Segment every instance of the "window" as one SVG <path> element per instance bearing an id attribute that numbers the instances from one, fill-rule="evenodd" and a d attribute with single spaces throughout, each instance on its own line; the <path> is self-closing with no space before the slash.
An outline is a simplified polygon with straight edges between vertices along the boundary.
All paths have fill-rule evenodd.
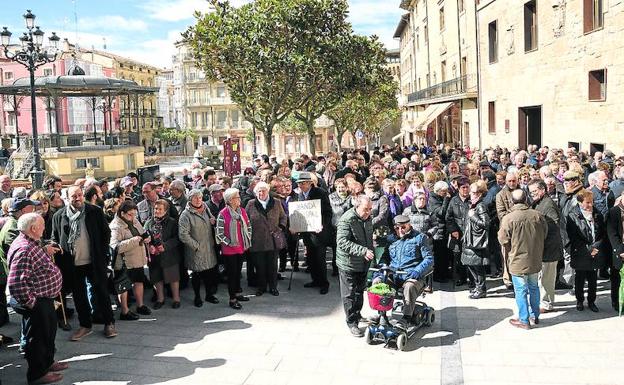
<path id="1" fill-rule="evenodd" d="M 196 112 L 192 112 L 191 115 L 191 127 L 194 128 L 198 126 L 198 113 Z"/>
<path id="2" fill-rule="evenodd" d="M 51 76 L 53 75 L 53 71 L 52 68 L 44 68 L 43 71 L 43 76 Z"/>
<path id="3" fill-rule="evenodd" d="M 524 44 L 525 52 L 533 51 L 537 49 L 537 17 L 536 0 L 528 1 L 524 6 Z"/>
<path id="4" fill-rule="evenodd" d="M 7 122 L 7 126 L 15 126 L 15 114 L 12 112 L 11 112 L 7 114 L 8 119 Z"/>
<path id="5" fill-rule="evenodd" d="M 496 102 L 492 101 L 488 103 L 488 121 L 489 133 L 494 134 L 496 133 L 495 116 L 496 118 L 495 109 L 495 103 Z"/>
<path id="6" fill-rule="evenodd" d="M 9 80 L 13 79 L 13 72 L 4 72 L 4 78 L 5 80 Z"/>
<path id="7" fill-rule="evenodd" d="M 99 158 L 84 158 L 82 159 L 76 159 L 76 168 L 79 169 L 86 169 L 89 162 L 93 168 L 100 168 Z"/>
<path id="8" fill-rule="evenodd" d="M 606 69 L 602 69 L 589 72 L 588 91 L 588 99 L 591 101 L 602 101 L 606 100 L 606 84 L 607 78 Z"/>
<path id="9" fill-rule="evenodd" d="M 424 40 L 425 44 L 428 44 L 428 27 L 426 24 L 424 27 Z"/>
<path id="10" fill-rule="evenodd" d="M 605 148 L 605 144 L 594 143 L 590 143 L 590 155 L 593 156 L 595 152 L 604 152 Z"/>
<path id="11" fill-rule="evenodd" d="M 458 0 L 458 8 L 460 13 L 465 11 L 465 7 L 464 0 Z"/>
<path id="12" fill-rule="evenodd" d="M 445 82 L 446 80 L 446 61 L 442 61 L 441 64 L 441 82 Z"/>
<path id="13" fill-rule="evenodd" d="M 232 127 L 235 128 L 239 128 L 239 111 L 237 110 L 232 110 L 231 113 Z"/>
<path id="14" fill-rule="evenodd" d="M 584 33 L 590 32 L 599 29 L 603 27 L 603 0 L 583 0 L 583 15 Z"/>
<path id="15" fill-rule="evenodd" d="M 217 97 L 225 97 L 226 95 L 226 88 L 224 86 L 220 86 L 218 87 L 217 88 Z"/>
<path id="16" fill-rule="evenodd" d="M 208 127 L 209 121 L 209 116 L 208 112 L 202 112 L 202 126 L 204 127 Z"/>
<path id="17" fill-rule="evenodd" d="M 444 7 L 441 7 L 439 10 L 439 17 L 440 29 L 441 31 L 444 30 L 445 26 L 444 9 Z"/>
<path id="18" fill-rule="evenodd" d="M 497 25 L 497 21 L 494 21 L 488 24 L 488 41 L 489 63 L 493 63 L 497 62 L 498 58 L 498 46 Z"/>
<path id="19" fill-rule="evenodd" d="M 420 49 L 420 35 L 419 28 L 416 28 L 416 48 L 419 49 Z"/>
<path id="20" fill-rule="evenodd" d="M 227 111 L 217 111 L 217 128 L 222 129 L 226 128 L 227 116 Z"/>

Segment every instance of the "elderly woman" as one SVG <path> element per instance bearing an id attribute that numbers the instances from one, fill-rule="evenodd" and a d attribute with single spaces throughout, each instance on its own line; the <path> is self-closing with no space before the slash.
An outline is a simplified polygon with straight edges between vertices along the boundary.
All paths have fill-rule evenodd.
<path id="1" fill-rule="evenodd" d="M 124 264 L 127 269 L 127 274 L 133 284 L 133 290 L 136 301 L 136 313 L 143 315 L 147 315 L 151 314 L 151 310 L 143 304 L 143 295 L 144 291 L 143 282 L 145 281 L 144 270 L 144 266 L 147 262 L 147 254 L 146 245 L 150 243 L 150 238 L 141 225 L 137 218 L 138 209 L 135 203 L 131 201 L 125 201 L 121 205 L 114 219 L 110 224 L 111 234 L 110 243 L 110 247 L 117 250 L 117 257 L 114 262 L 113 268 L 117 277 L 120 273 Z M 139 317 L 128 309 L 128 295 L 125 291 L 124 293 L 118 294 L 121 305 L 121 311 L 120 320 L 135 320 Z"/>
<path id="2" fill-rule="evenodd" d="M 577 203 L 568 213 L 565 222 L 568 235 L 568 241 L 564 246 L 571 255 L 571 267 L 575 269 L 575 276 L 574 289 L 576 300 L 576 309 L 580 311 L 584 310 L 584 287 L 586 281 L 588 288 L 587 301 L 589 309 L 594 312 L 598 312 L 599 308 L 595 305 L 597 286 L 597 271 L 605 266 L 605 242 L 606 236 L 603 216 L 594 206 L 593 193 L 589 190 L 582 189 L 575 196 Z"/>
<path id="3" fill-rule="evenodd" d="M 180 241 L 184 244 L 186 267 L 192 271 L 191 282 L 194 293 L 194 304 L 197 308 L 204 304 L 200 295 L 201 282 L 205 283 L 205 301 L 215 304 L 220 302 L 215 296 L 218 282 L 217 265 L 217 260 L 214 247 L 213 224 L 217 222 L 211 215 L 207 206 L 203 201 L 203 192 L 198 189 L 194 189 L 189 192 L 187 206 L 180 216 L 178 224 L 178 232 Z"/>
<path id="4" fill-rule="evenodd" d="M 396 215 L 402 214 L 404 207 L 401 200 L 399 195 L 395 192 L 395 181 L 392 179 L 384 179 L 382 183 L 382 189 L 385 196 L 387 197 L 389 204 L 388 226 L 390 227 L 394 226 L 393 219 Z"/>
<path id="5" fill-rule="evenodd" d="M 52 230 L 52 217 L 54 213 L 50 209 L 50 202 L 48 196 L 45 192 L 41 190 L 37 190 L 31 194 L 30 199 L 41 202 L 37 208 L 37 212 L 43 216 L 45 224 L 45 230 L 42 239 L 46 240 L 51 238 Z"/>
<path id="6" fill-rule="evenodd" d="M 157 299 L 153 306 L 156 310 L 161 308 L 164 304 L 164 286 L 163 282 L 170 285 L 173 299 L 172 308 L 176 309 L 180 307 L 179 283 L 180 279 L 179 266 L 179 248 L 180 242 L 178 236 L 178 227 L 176 219 L 170 217 L 168 214 L 170 203 L 164 199 L 158 199 L 154 205 L 154 215 L 146 222 L 145 227 L 150 233 L 153 239 L 148 249 L 151 257 L 148 264 L 151 283 L 155 286 Z"/>
<path id="7" fill-rule="evenodd" d="M 433 190 L 430 194 L 427 205 L 427 209 L 431 214 L 435 223 L 435 230 L 433 234 L 434 270 L 433 277 L 434 281 L 444 282 L 448 279 L 452 278 L 452 273 L 450 270 L 450 254 L 447 246 L 446 225 L 445 219 L 450 200 L 449 187 L 445 181 L 439 181 L 434 184 Z"/>
<path id="8" fill-rule="evenodd" d="M 223 196 L 226 206 L 218 215 L 216 227 L 216 239 L 221 245 L 221 249 L 224 259 L 227 278 L 229 297 L 229 306 L 237 311 L 243 308 L 239 301 L 248 301 L 249 299 L 242 295 L 242 289 L 240 285 L 241 273 L 243 261 L 243 253 L 250 248 L 252 239 L 252 230 L 249 218 L 246 212 L 241 206 L 241 197 L 238 189 L 230 188 L 223 193 Z"/>
<path id="9" fill-rule="evenodd" d="M 373 207 L 371 214 L 373 226 L 375 228 L 388 225 L 389 209 L 389 203 L 388 199 L 384 194 L 378 181 L 373 176 L 366 179 L 364 186 L 364 194 L 368 196 L 371 200 Z"/>
<path id="10" fill-rule="evenodd" d="M 469 273 L 469 280 L 474 284 L 474 288 L 469 297 L 472 299 L 484 298 L 486 295 L 486 268 L 489 264 L 488 246 L 490 221 L 487 207 L 483 201 L 484 196 L 487 192 L 487 186 L 484 180 L 478 180 L 470 185 L 469 192 L 470 206 L 466 217 L 464 220 L 464 232 L 461 259 L 462 264 L 466 266 Z"/>
<path id="11" fill-rule="evenodd" d="M 280 250 L 285 246 L 286 240 L 283 232 L 287 225 L 287 218 L 281 203 L 269 195 L 269 185 L 263 182 L 259 182 L 254 188 L 254 193 L 256 198 L 251 200 L 247 205 L 245 209 L 248 215 L 251 226 L 253 230 L 251 242 L 250 253 L 256 267 L 257 287 L 256 295 L 260 296 L 266 291 L 268 283 L 269 292 L 276 297 L 280 294 L 277 288 L 277 257 Z M 278 240 L 284 241 L 280 244 Z"/>

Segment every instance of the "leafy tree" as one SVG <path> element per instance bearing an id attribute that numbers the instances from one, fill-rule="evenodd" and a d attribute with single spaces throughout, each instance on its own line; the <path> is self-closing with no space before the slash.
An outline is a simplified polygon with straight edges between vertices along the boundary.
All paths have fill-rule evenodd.
<path id="1" fill-rule="evenodd" d="M 268 154 L 272 152 L 271 141 L 274 127 L 296 111 L 304 111 L 304 119 L 313 124 L 313 114 L 305 112 L 314 110 L 316 114 L 325 107 L 316 107 L 317 96 L 324 92 L 327 96 L 333 89 L 327 85 L 338 77 L 346 77 L 346 72 L 337 70 L 344 61 L 340 53 L 349 45 L 350 25 L 345 21 L 348 5 L 345 0 L 260 0 L 235 8 L 227 1 L 209 0 L 215 8 L 214 12 L 202 15 L 196 13 L 197 23 L 182 34 L 193 51 L 198 64 L 210 79 L 223 81 L 228 86 L 233 101 L 238 104 L 245 118 L 258 131 L 263 132 Z M 337 81 L 338 86 L 343 87 L 342 81 Z M 342 79 L 347 83 L 353 79 Z"/>
<path id="2" fill-rule="evenodd" d="M 191 137 L 194 139 L 196 139 L 198 135 L 194 130 L 190 129 L 186 129 L 166 128 L 162 127 L 157 129 L 154 133 L 154 137 L 168 144 L 179 142 L 183 142 L 187 137 Z"/>

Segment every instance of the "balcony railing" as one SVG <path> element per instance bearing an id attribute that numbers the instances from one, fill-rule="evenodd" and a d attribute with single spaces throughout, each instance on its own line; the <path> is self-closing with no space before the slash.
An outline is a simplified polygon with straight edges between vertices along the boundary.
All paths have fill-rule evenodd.
<path id="1" fill-rule="evenodd" d="M 470 92 L 477 92 L 476 81 L 476 75 L 467 75 L 437 84 L 433 86 L 413 93 L 408 95 L 408 103 L 412 103 L 424 100 L 432 99 L 464 94 Z"/>

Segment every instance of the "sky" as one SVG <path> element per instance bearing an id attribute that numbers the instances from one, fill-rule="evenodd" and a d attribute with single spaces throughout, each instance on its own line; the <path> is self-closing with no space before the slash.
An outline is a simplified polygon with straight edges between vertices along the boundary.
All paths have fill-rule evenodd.
<path id="1" fill-rule="evenodd" d="M 28 8 L 36 15 L 36 23 L 46 34 L 46 42 L 50 32 L 55 31 L 62 39 L 68 38 L 71 43 L 78 42 L 80 47 L 102 49 L 106 46 L 106 50 L 142 62 L 164 68 L 171 67 L 171 56 L 175 53 L 174 42 L 180 39 L 180 34 L 196 21 L 193 16 L 194 10 L 208 11 L 207 1 L 202 0 L 24 0 L 2 0 L 2 11 L 0 15 L 0 26 L 7 26 L 13 34 L 11 42 L 17 42 L 17 38 L 26 30 L 22 16 Z M 350 7 L 349 19 L 356 33 L 366 35 L 376 34 L 388 48 L 398 48 L 398 42 L 392 37 L 403 11 L 399 7 L 400 0 L 348 0 Z M 231 0 L 232 4 L 239 5 L 252 0 Z"/>

